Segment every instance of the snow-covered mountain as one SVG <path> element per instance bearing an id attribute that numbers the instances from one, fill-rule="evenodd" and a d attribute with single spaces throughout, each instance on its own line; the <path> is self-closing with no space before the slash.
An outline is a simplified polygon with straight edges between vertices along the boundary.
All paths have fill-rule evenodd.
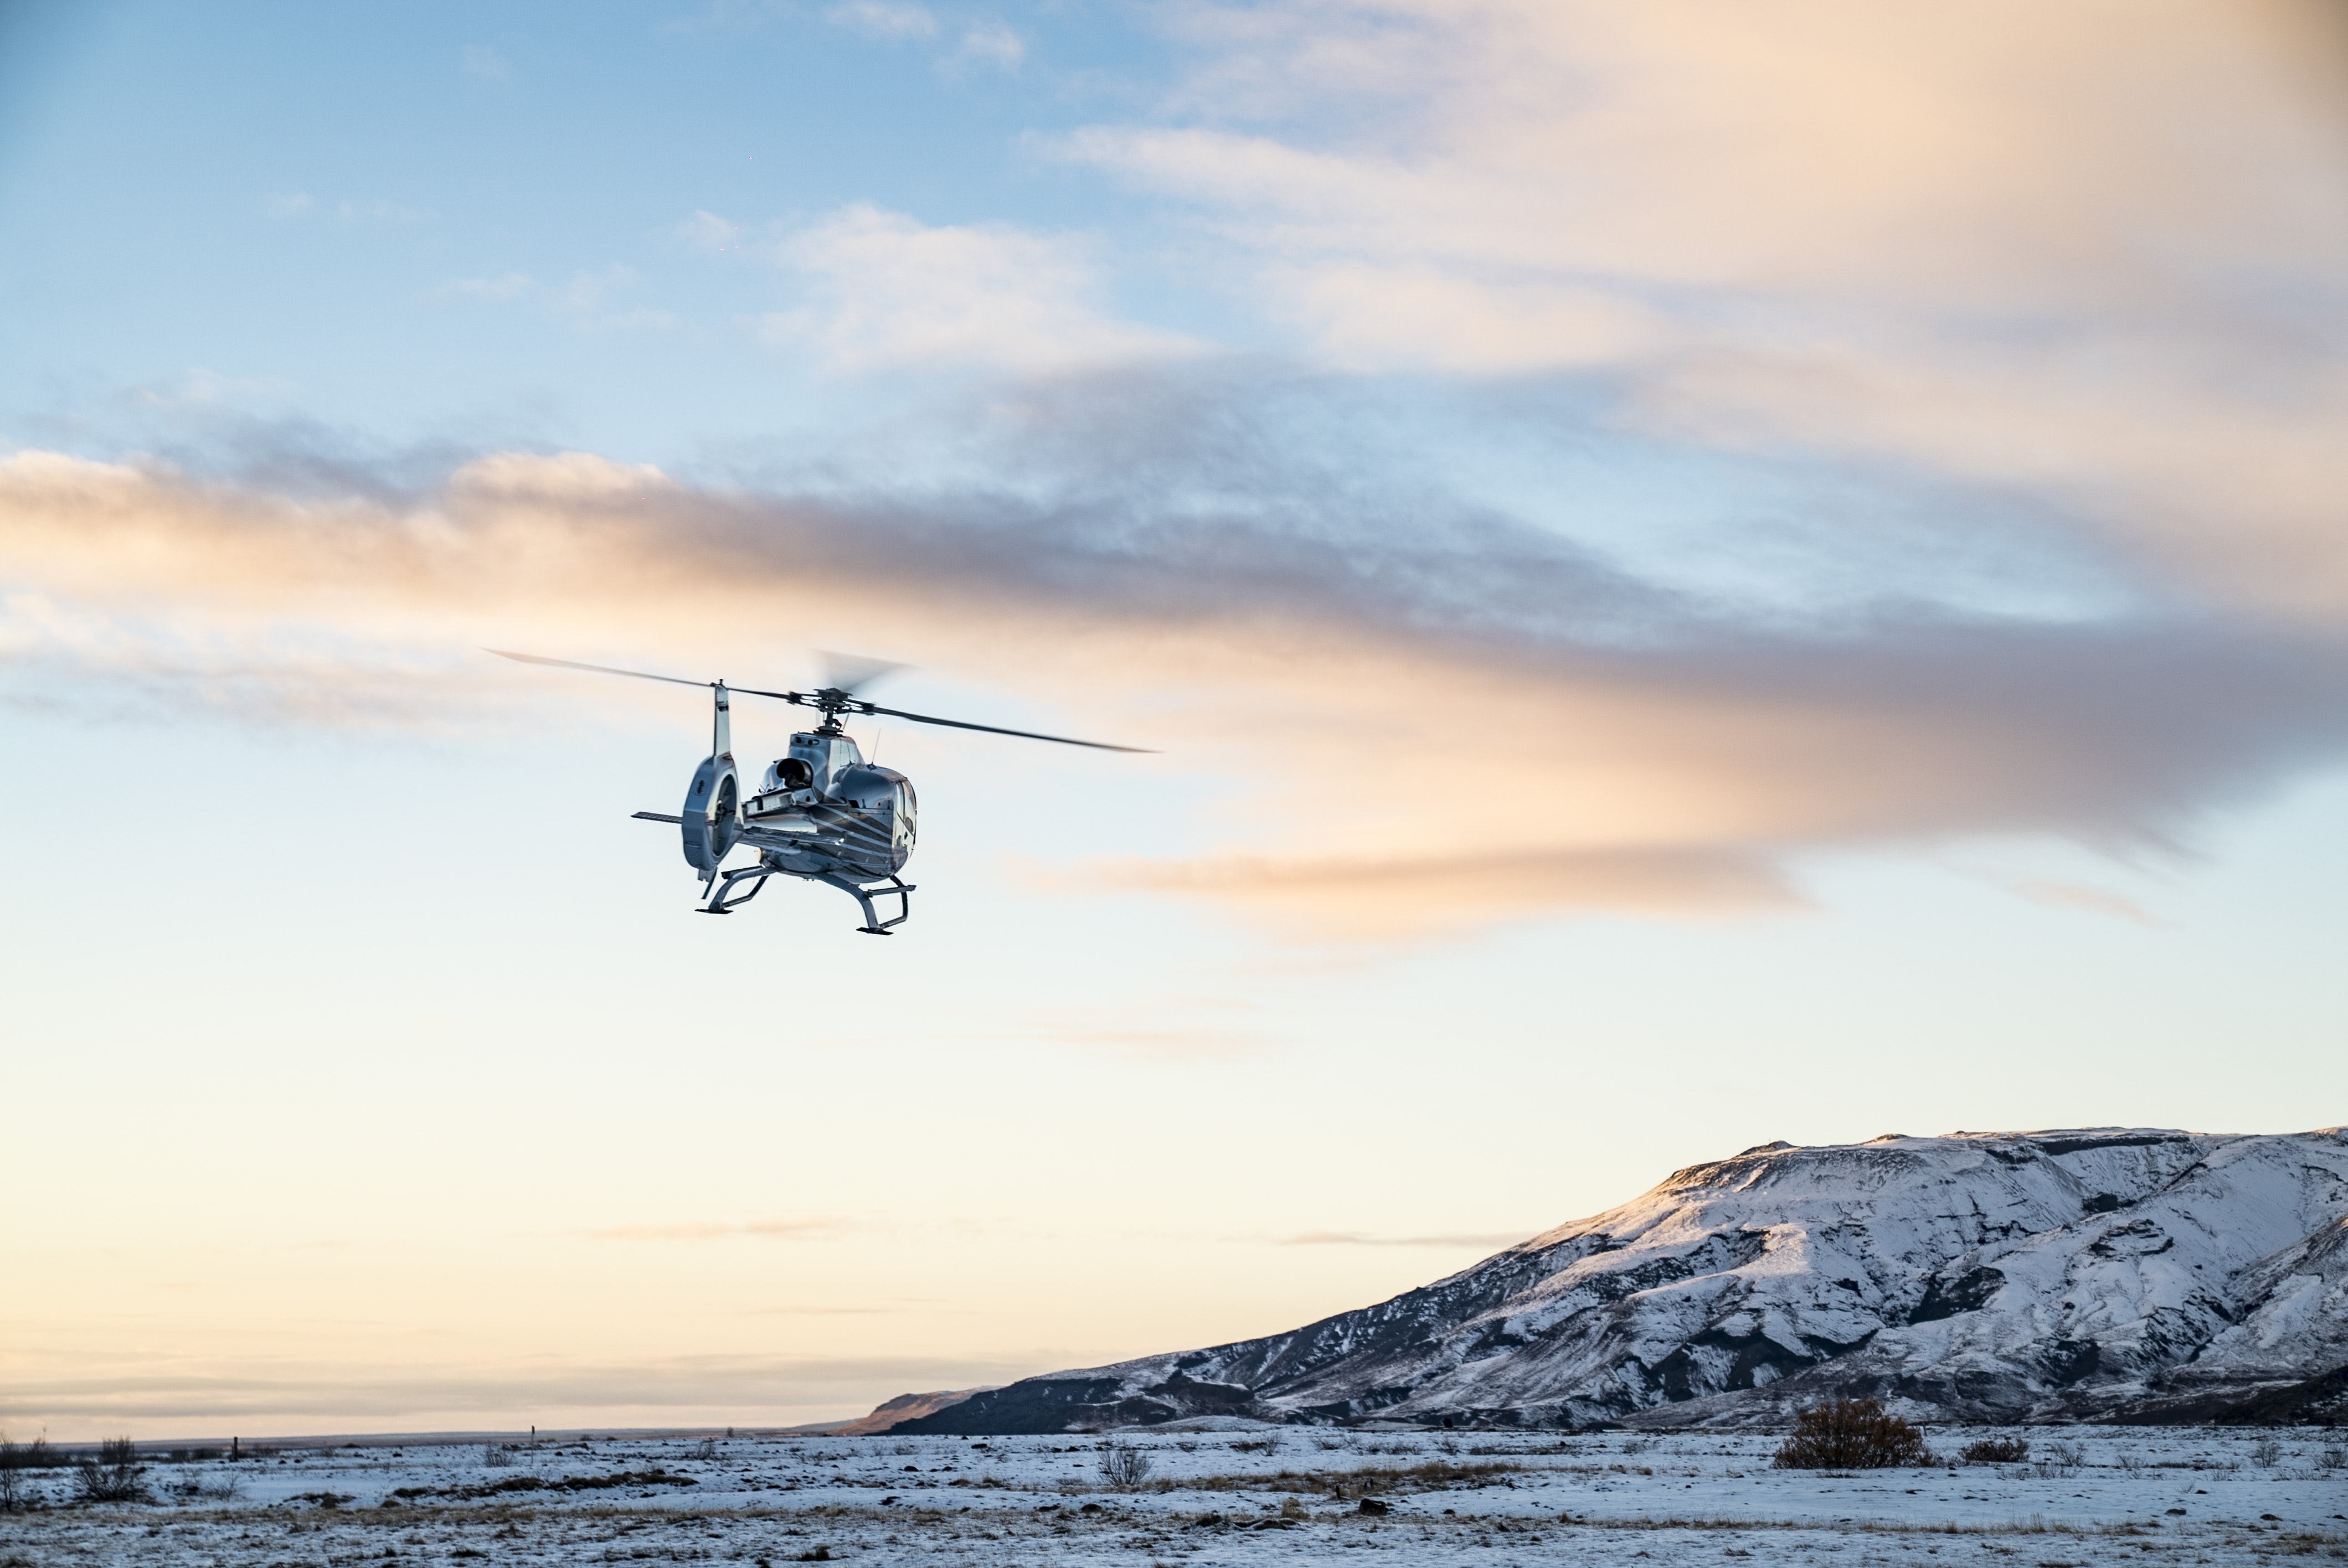
<path id="1" fill-rule="evenodd" d="M 1774 1143 L 1682 1171 L 1632 1203 L 1534 1237 L 1463 1272 L 1382 1303 L 1269 1337 L 1025 1379 L 897 1427 L 896 1430 L 995 1433 L 1085 1430 L 1222 1414 L 1294 1421 L 1456 1420 L 1517 1425 L 1671 1425 L 1782 1420 L 1789 1408 L 1833 1393 L 1869 1393 L 1931 1419 L 2172 1419 L 2348 1413 L 2348 1128 L 2260 1137 L 2108 1129 L 1882 1137 L 1863 1144 L 1810 1147 Z"/>

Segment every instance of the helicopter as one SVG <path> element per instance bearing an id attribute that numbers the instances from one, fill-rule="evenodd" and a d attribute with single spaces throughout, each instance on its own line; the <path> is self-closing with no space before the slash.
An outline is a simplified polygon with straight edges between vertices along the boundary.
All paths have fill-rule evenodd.
<path id="1" fill-rule="evenodd" d="M 829 684 L 811 692 L 765 691 L 493 649 L 484 651 L 520 662 L 711 689 L 715 696 L 711 753 L 696 766 L 679 815 L 639 810 L 633 818 L 679 825 L 685 859 L 703 881 L 701 913 L 725 916 L 750 900 L 777 875 L 836 887 L 856 899 L 865 917 L 860 933 L 887 937 L 910 917 L 910 895 L 917 888 L 899 876 L 914 849 L 919 801 L 906 775 L 867 761 L 841 724 L 843 715 L 888 716 L 922 723 L 1128 753 L 1146 753 L 1148 750 L 924 715 L 877 705 L 855 695 L 855 689 L 903 666 L 886 661 L 827 654 Z M 787 753 L 768 764 L 757 791 L 745 796 L 732 750 L 729 707 L 734 695 L 759 696 L 816 710 L 822 717 L 814 730 L 792 733 Z M 757 860 L 727 869 L 722 863 L 738 845 L 757 850 Z M 896 899 L 895 915 L 883 920 L 875 900 Z"/>

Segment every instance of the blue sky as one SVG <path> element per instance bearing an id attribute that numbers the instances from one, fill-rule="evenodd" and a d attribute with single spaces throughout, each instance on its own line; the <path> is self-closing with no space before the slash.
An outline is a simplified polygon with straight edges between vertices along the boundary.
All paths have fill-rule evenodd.
<path id="1" fill-rule="evenodd" d="M 2340 38 L 2314 8 L 2169 4 L 2162 28 L 2118 27 L 2118 12 L 1672 1 L 1630 15 L 1570 0 L 1289 0 L 956 6 L 344 7 L 134 4 L 10 12 L 0 46 L 0 689 L 11 1151 L 82 1200 L 12 1212 L 0 1240 L 36 1285 L 1 1309 L 0 1424 L 64 1436 L 816 1419 L 893 1396 L 1283 1328 L 1430 1279 L 1691 1163 L 1765 1142 L 2112 1122 L 2275 1132 L 2341 1121 L 2348 577 L 2339 528 L 2348 234 Z M 809 681 L 825 646 L 909 661 L 883 694 L 905 708 L 1159 747 L 1138 758 L 896 727 L 860 732 L 922 791 L 915 923 L 874 943 L 822 888 L 770 889 L 738 918 L 701 920 L 669 835 L 626 814 L 674 808 L 708 732 L 693 693 L 498 664 L 485 644 L 765 685 Z M 737 749 L 779 746 L 789 712 L 744 702 Z"/>
<path id="2" fill-rule="evenodd" d="M 826 401 L 790 364 L 736 329 L 781 302 L 773 269 L 688 239 L 695 214 L 720 215 L 757 233 L 862 200 L 939 224 L 989 221 L 1148 233 L 1150 217 L 1091 177 L 1029 152 L 1028 138 L 1155 95 L 1168 73 L 1140 19 L 1118 7 L 1021 12 L 1017 64 L 964 52 L 964 36 L 1006 26 L 996 12 L 937 13 L 932 35 L 827 18 L 822 8 L 427 7 L 357 11 L 325 26 L 304 6 L 230 8 L 102 7 L 24 29 L 40 40 L 6 152 L 11 405 L 21 419 L 86 418 L 97 442 L 142 430 L 125 389 L 163 399 L 217 397 L 221 416 L 316 420 L 386 448 L 499 438 L 588 446 L 610 456 L 675 463 L 802 431 Z M 1215 306 L 1214 294 L 1153 267 L 1151 313 L 1172 323 Z"/>

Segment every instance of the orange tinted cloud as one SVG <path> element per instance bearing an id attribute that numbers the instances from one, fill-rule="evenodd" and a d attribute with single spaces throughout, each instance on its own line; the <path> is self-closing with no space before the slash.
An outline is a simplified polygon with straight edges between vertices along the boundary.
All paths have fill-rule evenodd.
<path id="1" fill-rule="evenodd" d="M 1200 64 L 1183 101 L 1197 124 L 1097 127 L 1055 143 L 1060 154 L 1196 205 L 1260 301 L 1340 364 L 1485 375 L 1602 374 L 1632 423 L 1720 447 L 1826 453 L 2038 496 L 2200 592 L 2337 623 L 2348 611 L 2338 500 L 2348 484 L 2348 23 L 2321 0 L 2086 0 L 2054 6 L 2004 0 L 1953 7 L 1900 0 L 1665 0 L 1629 6 L 1582 0 L 1292 0 L 1179 11 Z"/>
<path id="2" fill-rule="evenodd" d="M 1748 621 L 1632 578 L 1555 536 L 1485 520 L 1448 530 L 1365 518 L 1146 517 L 1121 507 L 773 494 L 702 486 L 582 455 L 485 456 L 409 497 L 309 497 L 145 468 L 22 454 L 0 462 L 0 576 L 12 584 L 12 656 L 50 682 L 104 678 L 242 692 L 241 705 L 307 721 L 349 713 L 355 671 L 377 721 L 459 705 L 486 679 L 474 648 L 518 642 L 641 662 L 665 647 L 744 671 L 777 658 L 770 625 L 814 641 L 852 641 L 974 675 L 1049 682 L 1102 733 L 1143 734 L 1226 790 L 1196 856 L 1115 870 L 1128 884 L 1234 903 L 1291 929 L 1379 938 L 1550 909 L 1740 910 L 1799 903 L 1791 866 L 1807 850 L 2037 830 L 2105 841 L 2147 837 L 2338 748 L 2348 728 L 2341 649 L 2298 633 L 2175 615 L 2058 626 L 1915 610 L 1807 628 Z"/>

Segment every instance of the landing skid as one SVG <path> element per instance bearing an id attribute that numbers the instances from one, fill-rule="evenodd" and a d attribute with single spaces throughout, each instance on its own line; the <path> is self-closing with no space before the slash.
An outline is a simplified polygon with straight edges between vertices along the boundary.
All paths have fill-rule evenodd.
<path id="1" fill-rule="evenodd" d="M 747 903 L 761 890 L 769 877 L 778 873 L 761 865 L 754 864 L 724 873 L 717 880 L 708 903 L 699 908 L 696 912 L 716 915 L 729 914 L 735 907 Z M 746 889 L 736 892 L 737 885 L 746 878 L 750 879 Z"/>
<path id="2" fill-rule="evenodd" d="M 892 875 L 884 886 L 864 886 L 834 873 L 783 873 L 760 863 L 722 873 L 707 902 L 697 912 L 716 915 L 727 914 L 754 898 L 771 876 L 788 875 L 833 886 L 856 898 L 867 922 L 857 929 L 861 933 L 886 937 L 910 917 L 910 894 L 916 889 Z M 900 907 L 892 918 L 881 919 L 873 900 L 896 897 Z"/>
<path id="3" fill-rule="evenodd" d="M 837 887 L 855 897 L 864 912 L 866 924 L 857 929 L 863 934 L 891 936 L 893 927 L 903 924 L 910 917 L 910 894 L 915 888 L 893 875 L 887 878 L 887 886 L 863 886 L 835 874 L 821 874 L 809 878 Z M 875 897 L 884 899 L 892 896 L 899 899 L 899 910 L 893 918 L 883 921 L 878 916 L 874 903 Z"/>
<path id="4" fill-rule="evenodd" d="M 885 879 L 885 886 L 877 883 L 862 885 L 833 872 L 781 871 L 761 861 L 720 873 L 711 888 L 708 902 L 696 912 L 725 915 L 755 897 L 772 876 L 786 875 L 834 886 L 857 899 L 867 922 L 856 929 L 864 934 L 887 936 L 910 918 L 910 894 L 917 889 L 892 874 Z M 892 897 L 899 900 L 899 910 L 891 919 L 880 919 L 873 901 Z M 683 821 L 677 815 L 639 811 L 632 815 L 637 819 L 674 824 Z M 737 886 L 747 879 L 747 886 L 737 892 Z"/>

